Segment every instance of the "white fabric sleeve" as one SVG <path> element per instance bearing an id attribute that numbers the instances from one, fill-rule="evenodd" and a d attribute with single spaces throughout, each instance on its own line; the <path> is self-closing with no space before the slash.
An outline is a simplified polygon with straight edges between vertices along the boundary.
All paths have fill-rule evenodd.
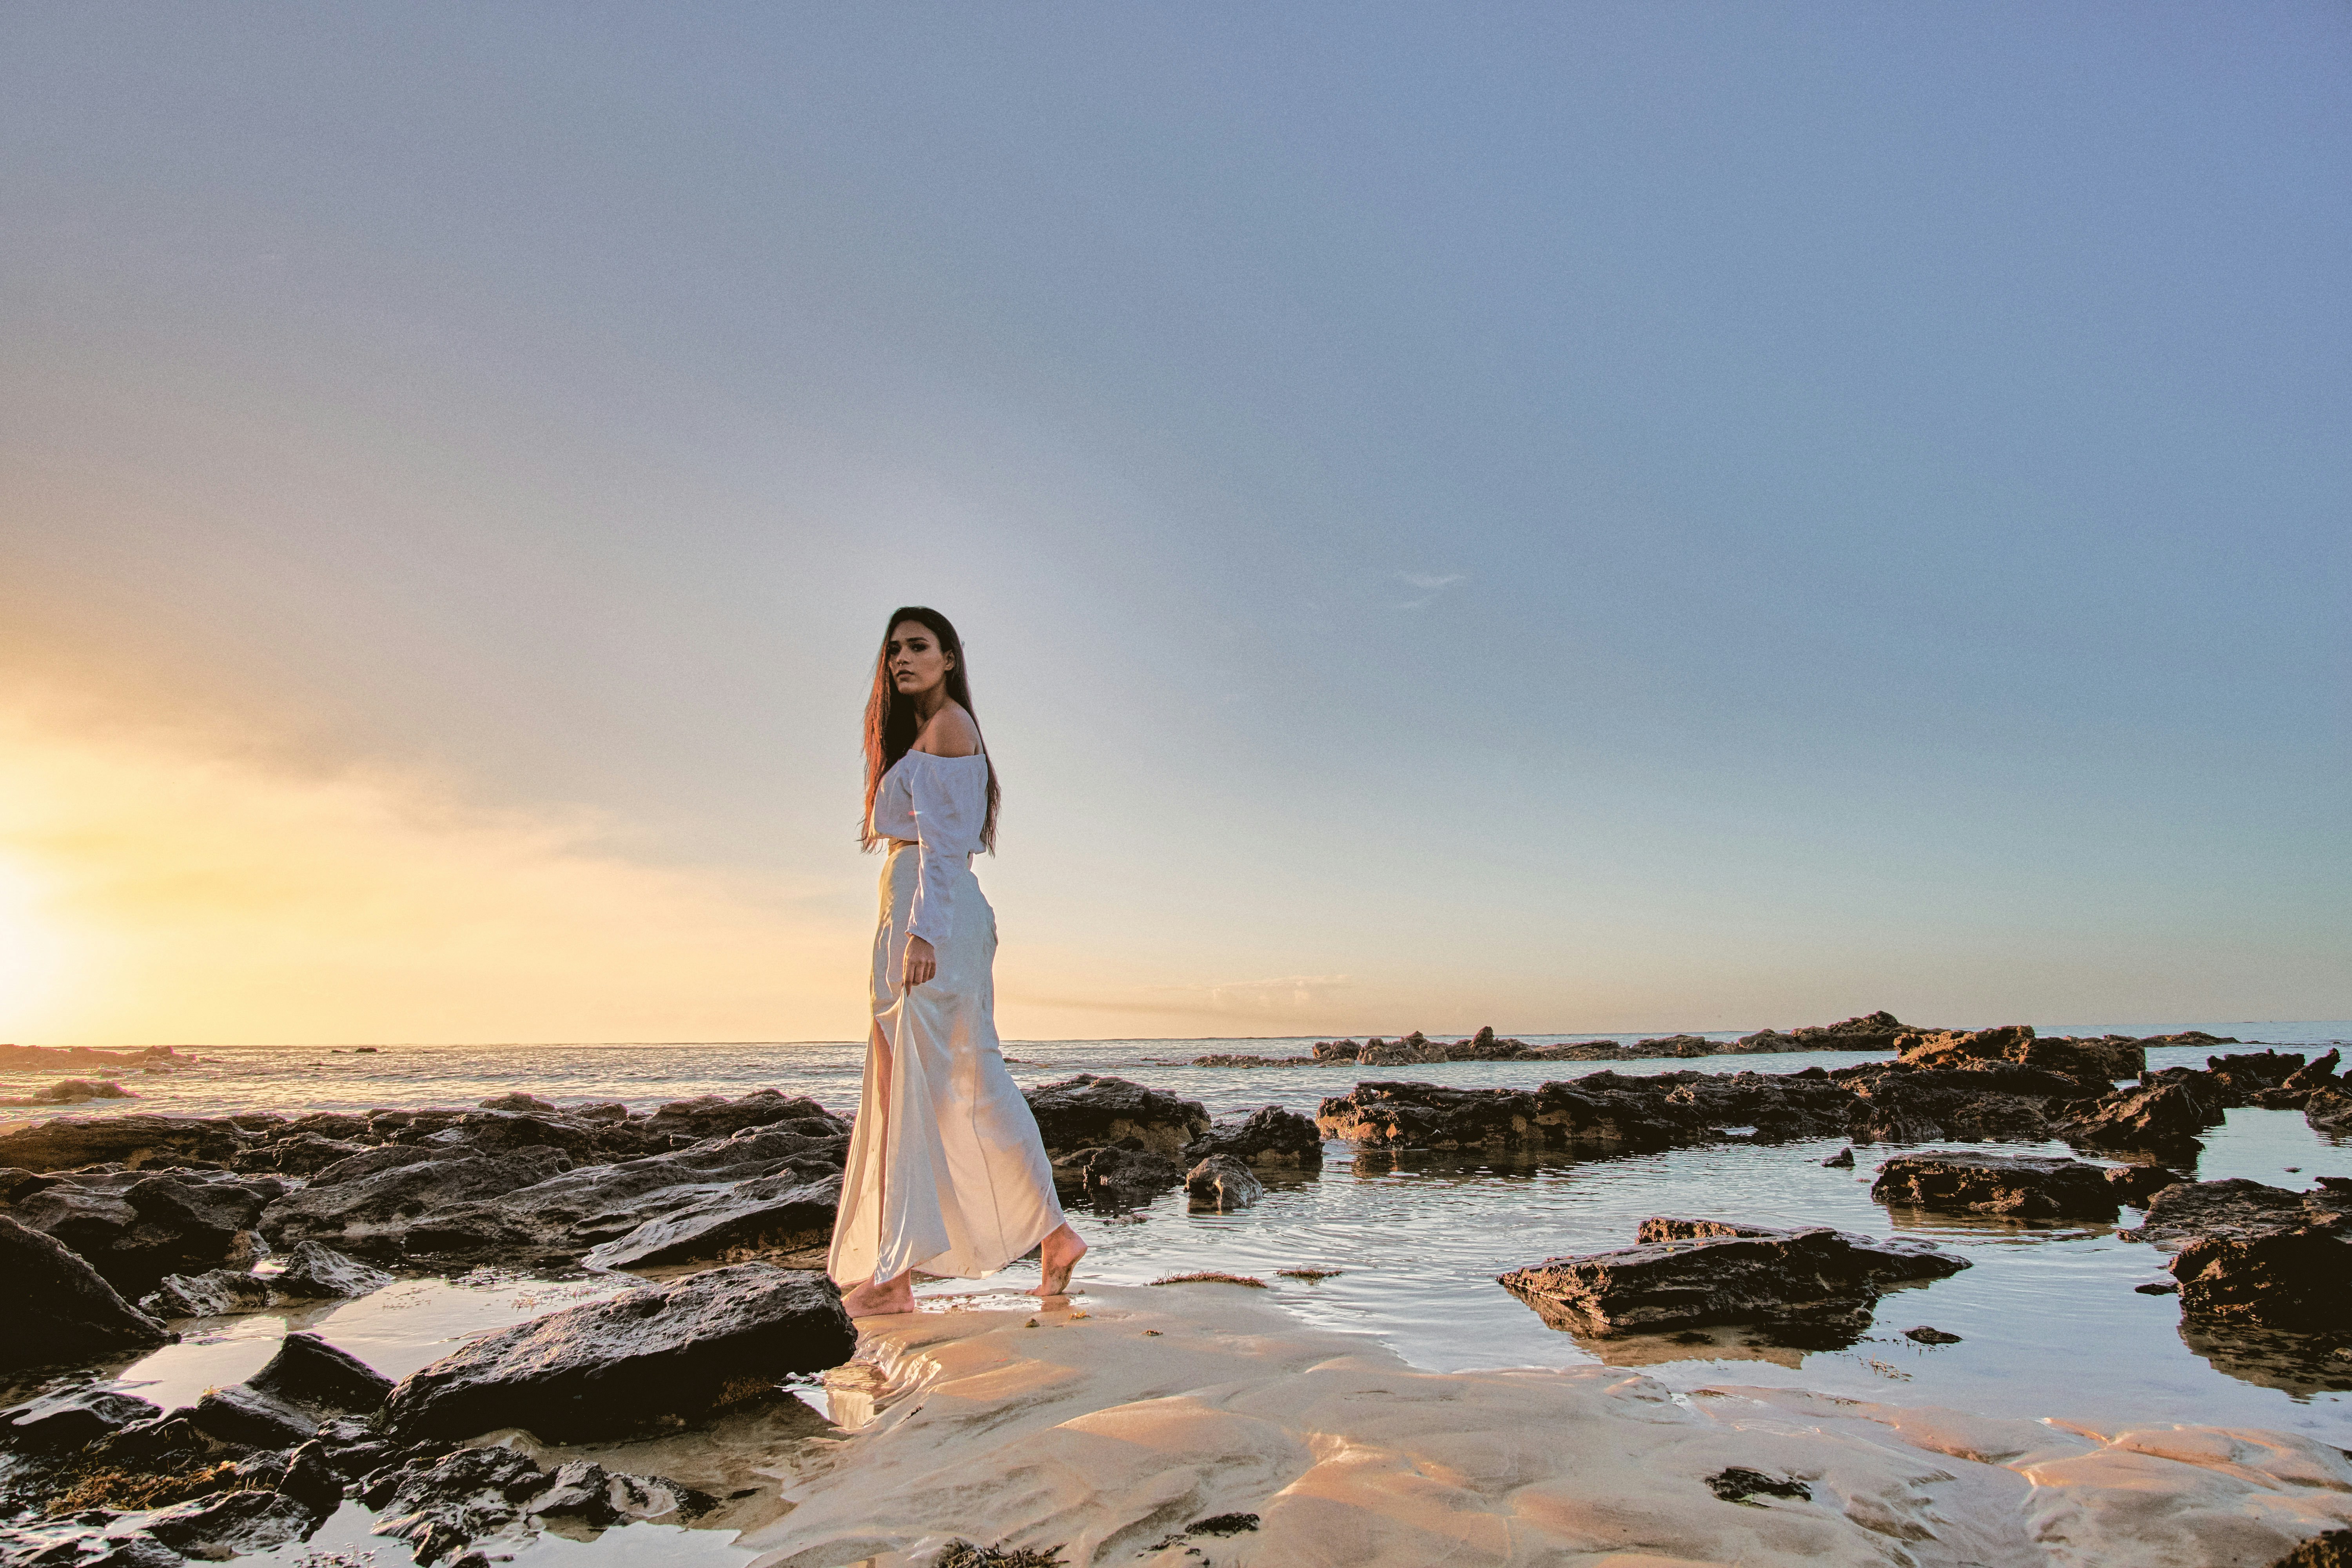
<path id="1" fill-rule="evenodd" d="M 908 933 L 925 938 L 936 949 L 943 946 L 953 928 L 954 912 L 949 878 L 953 870 L 969 867 L 984 818 L 986 771 L 961 766 L 943 766 L 929 758 L 912 770 L 909 784 L 919 852 L 919 879 L 910 911 Z"/>

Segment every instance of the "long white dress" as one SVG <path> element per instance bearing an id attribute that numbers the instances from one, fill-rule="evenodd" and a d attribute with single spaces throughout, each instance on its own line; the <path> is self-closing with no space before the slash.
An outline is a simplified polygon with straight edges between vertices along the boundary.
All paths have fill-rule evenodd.
<path id="1" fill-rule="evenodd" d="M 830 1277 L 842 1285 L 895 1278 L 911 1268 L 940 1276 L 983 1278 L 1022 1257 L 1065 1221 L 1035 1120 L 1003 1064 L 992 1017 L 993 913 L 969 866 L 984 822 L 988 768 L 984 755 L 946 757 L 909 751 L 886 775 L 873 808 L 876 833 L 894 839 L 881 878 L 881 917 L 874 945 L 870 1005 L 881 1043 L 869 1037 L 864 1083 L 828 1263 Z M 938 963 L 934 979 L 910 990 L 900 989 L 906 945 L 917 934 L 931 942 Z"/>

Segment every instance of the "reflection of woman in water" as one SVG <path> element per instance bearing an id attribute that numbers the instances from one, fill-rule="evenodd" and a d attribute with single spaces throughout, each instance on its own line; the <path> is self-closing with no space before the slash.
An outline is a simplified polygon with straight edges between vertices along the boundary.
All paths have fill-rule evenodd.
<path id="1" fill-rule="evenodd" d="M 912 1273 L 984 1277 L 1038 1247 L 1044 1273 L 1036 1295 L 1061 1295 L 1086 1245 L 1066 1223 L 1034 1116 L 1004 1067 L 992 1016 L 995 918 L 969 866 L 973 852 L 993 847 L 999 790 L 971 712 L 962 647 L 951 623 L 932 609 L 902 607 L 889 620 L 865 720 L 866 809 L 861 839 L 867 848 L 887 847 L 871 984 L 872 1021 L 861 1099 L 828 1264 L 852 1317 L 913 1311 Z"/>

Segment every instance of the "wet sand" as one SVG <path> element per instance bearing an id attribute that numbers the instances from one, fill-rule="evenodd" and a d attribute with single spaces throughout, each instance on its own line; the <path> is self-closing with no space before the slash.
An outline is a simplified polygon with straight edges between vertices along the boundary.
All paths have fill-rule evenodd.
<path id="1" fill-rule="evenodd" d="M 2311 1534 L 2352 1525 L 2352 1457 L 2293 1433 L 2165 1424 L 2112 1428 L 1886 1405 L 1787 1390 L 1717 1384 L 1679 1394 L 1646 1374 L 1610 1366 L 1424 1373 L 1362 1338 L 1305 1326 L 1245 1286 L 1094 1288 L 1061 1310 L 1028 1310 L 1008 1295 L 931 1299 L 922 1312 L 866 1321 L 858 1359 L 826 1380 L 840 1436 L 804 1445 L 783 1485 L 792 1512 L 743 1536 L 760 1568 L 915 1568 L 954 1540 L 1058 1548 L 1068 1563 L 1372 1568 L 1554 1563 L 1635 1568 L 1695 1564 L 2138 1565 L 2158 1568 L 2267 1564 Z M 1735 1468 L 1803 1484 L 1804 1495 L 1738 1494 Z M 1185 1534 L 1196 1521 L 1255 1514 L 1255 1530 Z"/>

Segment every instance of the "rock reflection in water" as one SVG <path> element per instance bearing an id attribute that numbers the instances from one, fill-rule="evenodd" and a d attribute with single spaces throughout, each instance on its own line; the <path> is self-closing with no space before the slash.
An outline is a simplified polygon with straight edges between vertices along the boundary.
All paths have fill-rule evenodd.
<path id="1" fill-rule="evenodd" d="M 2211 1326 L 2184 1318 L 2178 1331 L 2182 1342 L 2216 1370 L 2242 1382 L 2284 1392 L 2302 1401 L 2320 1394 L 2352 1391 L 2352 1331 L 2334 1333 L 2305 1333 L 2276 1330 Z"/>

